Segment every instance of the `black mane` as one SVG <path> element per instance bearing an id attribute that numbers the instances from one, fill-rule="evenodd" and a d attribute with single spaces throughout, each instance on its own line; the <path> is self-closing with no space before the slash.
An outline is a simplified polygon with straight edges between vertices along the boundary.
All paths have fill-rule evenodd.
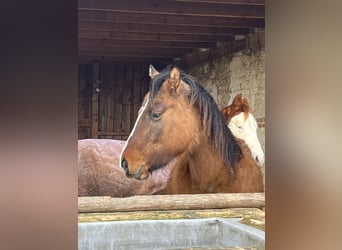
<path id="1" fill-rule="evenodd" d="M 212 96 L 203 88 L 203 86 L 196 82 L 191 76 L 187 75 L 181 71 L 181 80 L 190 86 L 191 90 L 191 94 L 189 98 L 190 105 L 194 105 L 198 110 L 200 114 L 201 124 L 203 129 L 225 161 L 226 165 L 230 166 L 234 166 L 234 163 L 240 161 L 242 157 L 242 152 L 240 147 L 232 133 L 225 123 L 225 120 Z M 171 65 L 160 72 L 160 74 L 151 80 L 150 89 L 150 96 L 151 102 L 159 90 L 164 82 L 168 79 L 173 66 Z"/>

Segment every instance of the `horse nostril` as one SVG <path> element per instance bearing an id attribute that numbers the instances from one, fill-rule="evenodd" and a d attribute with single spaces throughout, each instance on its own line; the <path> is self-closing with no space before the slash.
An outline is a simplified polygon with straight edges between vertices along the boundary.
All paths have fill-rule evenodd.
<path id="1" fill-rule="evenodd" d="M 260 163 L 260 162 L 257 156 L 256 157 L 256 162 L 259 163 Z"/>
<path id="2" fill-rule="evenodd" d="M 121 162 L 121 166 L 124 170 L 126 174 L 128 171 L 128 164 L 126 160 L 124 158 Z"/>

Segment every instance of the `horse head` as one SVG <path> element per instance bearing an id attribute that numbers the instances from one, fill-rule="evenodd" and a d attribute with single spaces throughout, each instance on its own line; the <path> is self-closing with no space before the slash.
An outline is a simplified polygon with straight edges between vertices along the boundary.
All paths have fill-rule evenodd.
<path id="1" fill-rule="evenodd" d="M 263 166 L 265 159 L 263 151 L 257 135 L 257 123 L 252 113 L 251 114 L 252 110 L 246 98 L 242 98 L 242 94 L 237 94 L 233 100 L 232 104 L 222 109 L 222 113 L 226 119 L 228 126 L 234 135 L 239 138 L 245 141 L 252 153 L 253 157 L 259 166 Z"/>
<path id="2" fill-rule="evenodd" d="M 148 178 L 149 174 L 154 170 L 165 166 L 176 158 L 196 141 L 196 137 L 198 125 L 197 113 L 192 110 L 192 106 L 189 103 L 189 97 L 191 93 L 190 87 L 181 80 L 181 72 L 175 67 L 167 69 L 159 72 L 150 65 L 149 74 L 151 78 L 150 86 L 150 90 L 145 97 L 134 126 L 127 140 L 120 157 L 121 165 L 127 177 L 135 178 L 140 180 Z"/>

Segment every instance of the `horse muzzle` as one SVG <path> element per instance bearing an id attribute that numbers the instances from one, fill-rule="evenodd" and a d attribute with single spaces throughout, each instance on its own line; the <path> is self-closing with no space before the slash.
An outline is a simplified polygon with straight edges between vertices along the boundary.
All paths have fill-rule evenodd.
<path id="1" fill-rule="evenodd" d="M 129 171 L 129 167 L 128 163 L 126 159 L 123 159 L 121 162 L 121 166 L 123 169 L 126 176 L 130 178 L 134 178 L 138 180 L 143 180 L 149 177 L 149 173 L 147 172 L 148 171 L 144 172 L 144 168 L 143 164 L 134 174 L 131 174 Z"/>

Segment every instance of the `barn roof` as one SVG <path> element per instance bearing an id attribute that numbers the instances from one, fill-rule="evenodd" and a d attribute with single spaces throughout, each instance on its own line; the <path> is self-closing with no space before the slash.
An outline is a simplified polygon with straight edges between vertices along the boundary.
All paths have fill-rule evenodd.
<path id="1" fill-rule="evenodd" d="M 79 57 L 80 61 L 90 61 L 94 59 L 113 61 L 167 61 L 200 50 L 216 47 L 218 43 L 230 42 L 238 35 L 245 35 L 255 28 L 265 28 L 265 0 L 114 0 L 78 0 L 78 35 Z"/>

